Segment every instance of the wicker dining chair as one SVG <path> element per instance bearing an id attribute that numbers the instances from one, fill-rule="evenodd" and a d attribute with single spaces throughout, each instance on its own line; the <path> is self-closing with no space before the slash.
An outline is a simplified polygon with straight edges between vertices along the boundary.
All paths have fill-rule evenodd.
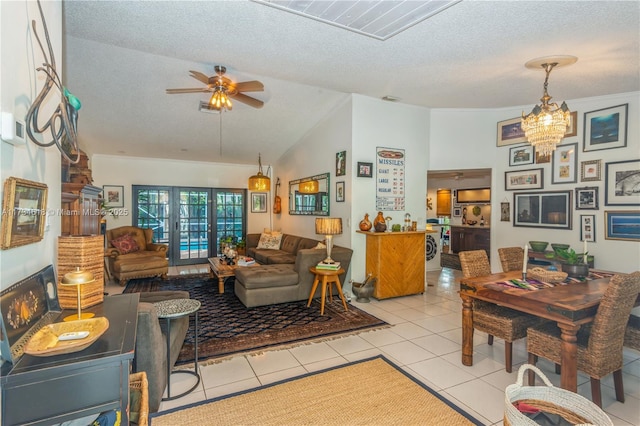
<path id="1" fill-rule="evenodd" d="M 624 403 L 624 394 L 622 373 L 623 353 L 623 345 L 625 330 L 631 310 L 640 291 L 640 271 L 632 274 L 617 274 L 611 278 L 600 303 L 593 322 L 583 326 L 578 330 L 577 337 L 578 352 L 577 357 L 577 368 L 590 376 L 592 400 L 597 406 L 602 407 L 602 400 L 600 384 L 600 379 L 613 372 L 616 399 Z M 529 363 L 535 365 L 539 356 L 543 357 L 557 364 L 561 364 L 561 332 L 556 323 L 548 322 L 543 325 L 531 327 L 527 331 L 528 342 L 527 346 Z M 533 385 L 534 379 L 533 375 L 529 374 L 529 385 Z"/>
<path id="2" fill-rule="evenodd" d="M 516 247 L 512 247 L 498 248 L 498 252 L 503 272 L 514 271 L 521 271 L 523 266 L 524 250 L 522 247 Z"/>
<path id="3" fill-rule="evenodd" d="M 630 316 L 625 329 L 624 341 L 623 346 L 639 351 L 640 351 L 640 317 L 632 314 Z"/>
<path id="4" fill-rule="evenodd" d="M 474 300 L 473 309 L 473 328 L 488 334 L 488 344 L 492 346 L 494 336 L 503 339 L 505 343 L 505 369 L 508 373 L 512 373 L 512 342 L 518 339 L 526 337 L 526 329 L 541 322 L 540 318 L 491 303 L 478 300 Z M 484 250 L 460 251 L 459 256 L 464 278 L 469 278 L 490 275 L 491 269 L 487 255 Z"/>

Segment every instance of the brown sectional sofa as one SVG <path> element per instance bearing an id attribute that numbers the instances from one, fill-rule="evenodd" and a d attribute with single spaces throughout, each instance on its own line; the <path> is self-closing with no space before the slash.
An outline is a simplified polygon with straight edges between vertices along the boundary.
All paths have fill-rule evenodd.
<path id="1" fill-rule="evenodd" d="M 245 306 L 250 307 L 260 306 L 294 301 L 307 300 L 315 277 L 308 269 L 326 258 L 326 249 L 314 249 L 320 241 L 288 234 L 283 234 L 280 249 L 257 249 L 260 234 L 246 234 L 246 250 L 247 256 L 253 257 L 261 265 L 250 267 L 241 267 L 236 270 L 235 287 L 235 293 Z M 343 270 L 348 271 L 352 255 L 352 249 L 333 245 L 332 258 L 340 263 Z M 318 298 L 320 289 L 315 293 Z M 341 275 L 342 282 L 345 275 Z"/>

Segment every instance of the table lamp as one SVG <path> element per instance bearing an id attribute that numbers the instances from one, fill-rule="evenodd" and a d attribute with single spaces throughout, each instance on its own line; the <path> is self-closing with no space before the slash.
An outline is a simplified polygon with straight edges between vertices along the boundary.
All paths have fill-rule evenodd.
<path id="1" fill-rule="evenodd" d="M 331 254 L 333 243 L 332 241 L 333 235 L 337 235 L 342 233 L 342 223 L 341 218 L 316 218 L 315 225 L 315 230 L 316 234 L 325 235 L 326 244 L 327 258 L 321 262 L 329 265 L 336 262 L 331 258 Z"/>
<path id="2" fill-rule="evenodd" d="M 61 282 L 61 285 L 68 286 L 77 286 L 77 314 L 70 315 L 64 318 L 64 321 L 72 321 L 82 319 L 88 319 L 94 317 L 95 313 L 81 313 L 81 286 L 95 281 L 93 273 L 82 271 L 78 266 L 76 271 L 70 272 L 64 275 Z"/>

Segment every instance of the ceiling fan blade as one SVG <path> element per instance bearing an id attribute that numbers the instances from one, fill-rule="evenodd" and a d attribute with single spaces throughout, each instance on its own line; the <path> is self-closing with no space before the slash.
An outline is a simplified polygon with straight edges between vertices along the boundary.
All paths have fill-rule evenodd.
<path id="1" fill-rule="evenodd" d="M 262 108 L 264 104 L 264 102 L 241 93 L 237 93 L 237 94 L 230 95 L 231 98 L 235 100 L 246 104 L 255 108 Z"/>
<path id="2" fill-rule="evenodd" d="M 174 89 L 166 89 L 166 93 L 169 94 L 191 93 L 209 92 L 209 88 L 207 87 L 203 87 L 205 88 L 194 88 Z"/>
<path id="3" fill-rule="evenodd" d="M 240 82 L 234 85 L 234 86 L 238 92 L 242 92 L 263 91 L 264 89 L 264 85 L 259 81 L 248 81 L 244 82 Z"/>
<path id="4" fill-rule="evenodd" d="M 190 70 L 190 75 L 200 81 L 205 84 L 209 84 L 209 77 L 202 73 L 197 71 Z"/>

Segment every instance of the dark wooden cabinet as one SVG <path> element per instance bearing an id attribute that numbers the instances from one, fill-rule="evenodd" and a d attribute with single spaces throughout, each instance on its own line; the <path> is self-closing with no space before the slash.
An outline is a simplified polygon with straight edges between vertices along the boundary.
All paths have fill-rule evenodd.
<path id="1" fill-rule="evenodd" d="M 467 227 L 451 226 L 450 239 L 451 248 L 453 253 L 458 253 L 461 251 L 478 250 L 482 249 L 486 251 L 488 256 L 490 256 L 490 229 L 488 228 L 476 227 Z"/>
<path id="2" fill-rule="evenodd" d="M 61 232 L 63 236 L 92 235 L 99 235 L 101 218 L 100 211 L 100 198 L 101 188 L 86 184 L 80 183 L 62 183 L 62 209 Z"/>

